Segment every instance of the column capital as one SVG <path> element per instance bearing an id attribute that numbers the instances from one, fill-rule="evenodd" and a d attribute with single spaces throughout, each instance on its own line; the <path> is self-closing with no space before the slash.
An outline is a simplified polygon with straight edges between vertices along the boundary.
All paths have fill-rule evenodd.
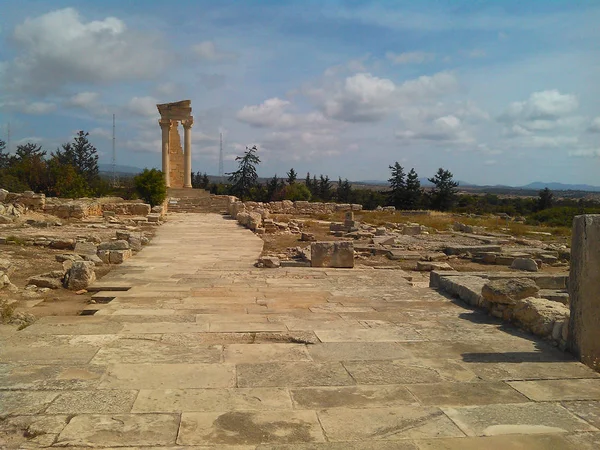
<path id="1" fill-rule="evenodd" d="M 166 128 L 170 129 L 173 124 L 171 120 L 169 119 L 159 119 L 158 122 L 161 128 Z"/>
<path id="2" fill-rule="evenodd" d="M 181 121 L 182 126 L 185 128 L 191 128 L 194 122 L 194 120 L 193 116 L 190 116 L 190 117 Z"/>

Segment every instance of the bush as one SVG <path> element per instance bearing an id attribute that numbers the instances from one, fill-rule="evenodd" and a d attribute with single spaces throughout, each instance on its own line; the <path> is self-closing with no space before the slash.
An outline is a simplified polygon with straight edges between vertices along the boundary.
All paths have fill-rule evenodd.
<path id="1" fill-rule="evenodd" d="M 136 191 L 141 198 L 152 206 L 159 205 L 163 203 L 166 197 L 167 193 L 164 177 L 162 172 L 156 169 L 145 169 L 142 173 L 134 177 L 134 183 Z"/>
<path id="2" fill-rule="evenodd" d="M 577 215 L 586 214 L 600 214 L 600 208 L 589 208 L 567 207 L 552 207 L 533 214 L 527 218 L 527 223 L 535 225 L 543 224 L 549 226 L 557 226 L 572 227 L 573 218 Z"/>
<path id="3" fill-rule="evenodd" d="M 311 193 L 309 189 L 304 184 L 300 183 L 293 183 L 284 187 L 277 196 L 278 200 L 305 201 L 309 201 L 311 198 Z"/>

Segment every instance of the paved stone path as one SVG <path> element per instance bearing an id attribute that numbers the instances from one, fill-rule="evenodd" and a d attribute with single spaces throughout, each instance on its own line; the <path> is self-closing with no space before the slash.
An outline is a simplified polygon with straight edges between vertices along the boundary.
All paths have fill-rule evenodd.
<path id="1" fill-rule="evenodd" d="M 111 302 L 97 305 L 98 312 L 92 316 L 44 318 L 21 332 L 0 332 L 0 448 L 74 447 L 269 449 L 580 449 L 600 448 L 600 376 L 561 352 L 452 301 L 424 286 L 411 286 L 397 270 L 255 269 L 252 265 L 263 246 L 260 238 L 217 215 L 172 215 L 149 246 L 99 282 L 108 288 L 130 290 L 98 294 Z"/>

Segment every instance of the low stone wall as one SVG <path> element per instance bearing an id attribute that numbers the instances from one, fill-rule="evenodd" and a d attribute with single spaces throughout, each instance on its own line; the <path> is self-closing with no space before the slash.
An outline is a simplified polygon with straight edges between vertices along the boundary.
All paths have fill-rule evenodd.
<path id="1" fill-rule="evenodd" d="M 71 218 L 80 219 L 93 216 L 102 216 L 102 206 L 96 199 L 84 199 L 72 200 L 56 198 L 46 198 L 46 204 L 43 211 L 45 213 L 53 215 L 62 219 L 67 219 Z"/>
<path id="2" fill-rule="evenodd" d="M 348 204 L 326 203 L 302 201 L 291 201 L 287 200 L 264 203 L 260 202 L 242 202 L 234 197 L 230 197 L 230 201 L 228 211 L 232 217 L 236 218 L 238 213 L 244 211 L 248 212 L 253 211 L 260 213 L 263 218 L 268 218 L 268 214 L 310 215 L 329 214 L 339 211 L 358 211 L 362 210 L 362 205 L 356 204 Z"/>
<path id="3" fill-rule="evenodd" d="M 546 295 L 542 289 L 555 289 L 559 286 L 564 290 L 567 280 L 567 275 L 555 275 L 528 274 L 522 276 L 512 273 L 506 273 L 501 276 L 493 276 L 485 278 L 479 273 L 439 272 L 435 271 L 431 273 L 430 286 L 460 299 L 469 305 L 485 309 L 490 315 L 515 324 L 523 329 L 550 341 L 564 350 L 568 348 L 569 307 L 558 299 L 554 300 L 552 295 Z"/>

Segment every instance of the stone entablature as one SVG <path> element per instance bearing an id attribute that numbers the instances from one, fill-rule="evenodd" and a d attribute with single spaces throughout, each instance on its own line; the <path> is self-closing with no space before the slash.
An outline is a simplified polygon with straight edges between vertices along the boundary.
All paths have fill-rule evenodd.
<path id="1" fill-rule="evenodd" d="M 191 128 L 194 123 L 190 99 L 177 102 L 156 105 L 161 116 L 159 122 L 162 132 L 162 169 L 167 187 L 180 188 L 191 188 Z M 184 145 L 182 150 L 181 144 L 181 140 L 178 129 L 178 123 L 181 123 L 184 129 Z"/>

